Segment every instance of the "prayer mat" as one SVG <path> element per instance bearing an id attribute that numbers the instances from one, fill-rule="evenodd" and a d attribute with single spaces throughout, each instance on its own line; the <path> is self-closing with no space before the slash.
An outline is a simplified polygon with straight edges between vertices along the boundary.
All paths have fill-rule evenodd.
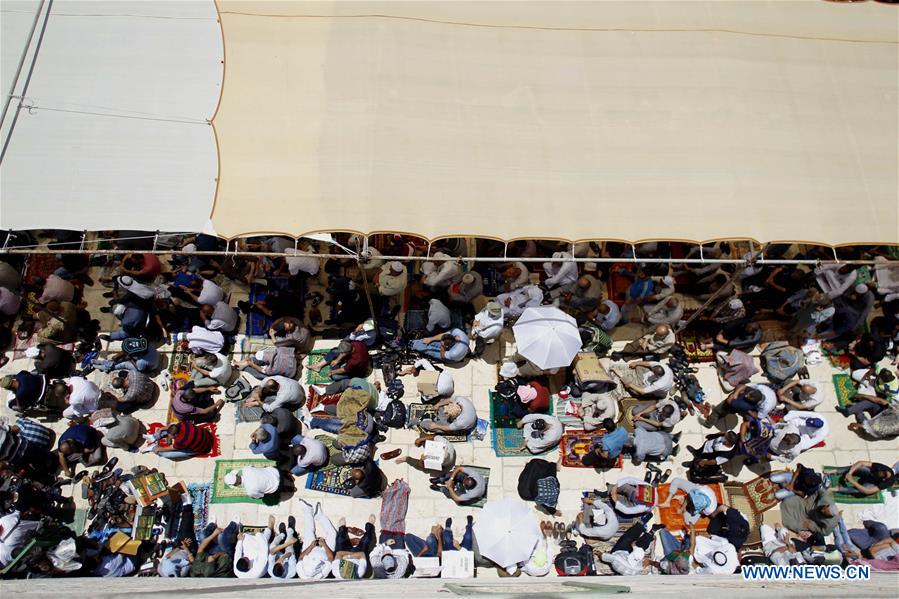
<path id="1" fill-rule="evenodd" d="M 847 353 L 842 349 L 838 349 L 832 342 L 822 342 L 821 347 L 822 351 L 833 366 L 840 369 L 849 369 L 850 367 L 851 361 Z"/>
<path id="2" fill-rule="evenodd" d="M 675 501 L 671 506 L 664 508 L 657 507 L 661 521 L 669 531 L 687 530 L 688 527 L 684 521 L 681 513 L 675 511 L 678 501 Z M 659 504 L 667 500 L 670 483 L 666 483 L 657 487 Z M 713 490 L 720 505 L 725 503 L 722 485 L 717 483 L 708 486 Z M 701 516 L 695 526 L 696 530 L 700 532 L 706 532 L 709 522 L 709 518 Z M 681 505 L 686 496 L 680 493 L 678 499 Z"/>
<path id="3" fill-rule="evenodd" d="M 245 493 L 244 488 L 240 485 L 231 487 L 225 483 L 224 478 L 228 472 L 245 467 L 263 467 L 274 466 L 275 462 L 265 459 L 226 459 L 224 460 L 216 460 L 214 475 L 212 485 L 211 503 L 250 503 L 268 505 L 266 501 L 249 497 Z"/>
<path id="4" fill-rule="evenodd" d="M 685 351 L 688 362 L 693 363 L 706 363 L 716 361 L 713 348 L 703 349 L 700 339 L 693 335 L 687 334 L 680 337 L 679 343 Z"/>
<path id="5" fill-rule="evenodd" d="M 487 486 L 486 488 L 489 489 L 490 468 L 471 465 L 463 465 L 463 467 L 476 471 L 483 477 Z M 486 503 L 488 499 L 488 491 L 485 490 L 485 494 L 481 498 L 474 502 L 465 504 L 464 507 L 471 507 L 482 508 Z"/>
<path id="6" fill-rule="evenodd" d="M 624 398 L 619 401 L 619 416 L 617 424 L 623 426 L 629 433 L 633 433 L 635 427 L 631 412 L 634 407 L 644 408 L 657 403 L 652 400 L 641 400 L 634 398 Z"/>
<path id="7" fill-rule="evenodd" d="M 212 433 L 214 440 L 212 449 L 209 453 L 193 456 L 193 458 L 201 458 L 216 457 L 221 455 L 221 443 L 217 431 L 217 426 L 215 422 L 197 424 L 198 428 L 203 428 Z M 147 434 L 152 435 L 165 428 L 171 423 L 162 424 L 162 423 L 155 422 L 147 424 Z M 171 446 L 167 439 L 163 439 L 159 444 L 160 447 L 167 448 Z"/>
<path id="8" fill-rule="evenodd" d="M 775 341 L 785 341 L 789 340 L 791 336 L 789 323 L 787 321 L 775 320 L 760 320 L 758 323 L 762 330 L 762 339 L 760 343 L 767 343 Z"/>
<path id="9" fill-rule="evenodd" d="M 623 536 L 625 532 L 633 526 L 638 520 L 637 518 L 629 519 L 623 518 L 618 514 L 619 522 L 619 527 L 616 533 L 608 540 L 602 540 L 595 538 L 591 538 L 581 537 L 582 541 L 592 548 L 593 551 L 595 567 L 597 576 L 612 576 L 617 575 L 610 565 L 604 562 L 600 558 L 600 554 L 610 552 L 619 539 Z M 646 551 L 646 556 L 652 556 L 654 551 L 656 540 L 654 540 Z M 646 566 L 640 574 L 650 574 L 650 567 Z"/>
<path id="10" fill-rule="evenodd" d="M 831 466 L 822 466 L 823 475 L 826 476 L 829 482 L 829 486 L 835 502 L 847 504 L 858 504 L 867 505 L 884 503 L 883 491 L 879 491 L 871 495 L 864 496 L 847 493 L 842 493 L 835 491 L 841 484 L 841 480 L 844 474 L 840 468 Z"/>
<path id="11" fill-rule="evenodd" d="M 37 329 L 39 323 L 36 323 L 35 330 L 29 338 L 22 340 L 16 334 L 16 327 L 13 328 L 14 340 L 12 351 L 10 358 L 13 360 L 24 358 L 24 352 L 31 347 L 35 347 L 42 342 L 38 335 Z M 77 344 L 73 343 L 59 344 L 58 347 L 70 352 L 74 352 Z"/>
<path id="12" fill-rule="evenodd" d="M 522 429 L 514 428 L 501 428 L 491 427 L 491 441 L 494 452 L 497 457 L 516 457 L 539 456 L 545 455 L 556 448 L 554 447 L 550 448 L 542 452 L 536 454 L 529 452 L 526 448 L 522 450 L 522 446 L 524 446 L 524 438 Z"/>
<path id="13" fill-rule="evenodd" d="M 403 327 L 405 331 L 425 331 L 428 319 L 428 314 L 426 310 L 420 310 L 414 309 L 406 312 L 403 322 Z"/>
<path id="14" fill-rule="evenodd" d="M 857 392 L 855 384 L 850 375 L 846 374 L 834 374 L 832 378 L 835 388 L 838 405 L 844 408 L 849 406 L 853 403 L 852 399 Z"/>
<path id="15" fill-rule="evenodd" d="M 244 401 L 235 402 L 235 420 L 237 423 L 258 422 L 265 412 L 261 406 L 245 407 Z M 302 419 L 304 409 L 300 408 L 293 412 L 294 416 L 299 419 Z"/>
<path id="16" fill-rule="evenodd" d="M 571 430 L 564 433 L 559 444 L 562 461 L 562 466 L 576 468 L 592 468 L 581 463 L 581 457 L 592 450 L 593 446 L 600 443 L 605 431 L 601 430 L 587 432 L 582 430 Z M 614 468 L 622 468 L 623 462 L 623 457 L 619 455 Z"/>
<path id="17" fill-rule="evenodd" d="M 38 253 L 29 255 L 26 261 L 22 282 L 23 286 L 31 286 L 35 278 L 39 277 L 45 280 L 59 268 L 63 265 L 57 258 L 55 253 L 47 253 Z"/>
<path id="18" fill-rule="evenodd" d="M 66 524 L 66 527 L 73 531 L 76 536 L 81 536 L 84 532 L 87 519 L 87 509 L 81 508 L 75 508 L 72 521 Z"/>
<path id="19" fill-rule="evenodd" d="M 437 410 L 434 406 L 420 403 L 413 403 L 408 406 L 407 422 L 416 419 L 421 419 L 425 420 L 430 419 L 436 414 Z M 479 419 L 478 425 L 472 433 L 466 434 L 442 434 L 449 442 L 465 442 L 472 436 L 477 437 L 477 432 L 480 427 L 481 419 Z M 422 433 L 429 433 L 418 425 L 413 428 Z M 485 428 L 484 433 L 487 433 Z"/>
<path id="20" fill-rule="evenodd" d="M 581 399 L 572 397 L 566 398 L 562 398 L 557 396 L 553 396 L 550 403 L 554 405 L 554 413 L 560 420 L 566 429 L 573 428 L 577 429 L 583 427 L 583 422 L 579 417 L 571 413 L 569 406 L 581 407 Z"/>
<path id="21" fill-rule="evenodd" d="M 249 337 L 262 337 L 266 336 L 267 332 L 271 327 L 273 320 L 268 317 L 255 311 L 250 311 L 246 316 L 246 335 Z M 267 287 L 254 283 L 250 285 L 248 297 L 248 303 L 252 306 L 255 302 L 264 300 L 267 293 Z"/>
<path id="22" fill-rule="evenodd" d="M 209 510 L 209 506 L 212 494 L 212 483 L 207 482 L 201 483 L 188 483 L 187 490 L 191 500 L 194 517 L 194 530 L 200 535 L 208 523 Z"/>
<path id="23" fill-rule="evenodd" d="M 745 492 L 743 485 L 739 483 L 726 483 L 724 487 L 727 494 L 727 505 L 737 509 L 747 520 L 749 524 L 749 534 L 744 544 L 745 549 L 757 549 L 761 548 L 761 538 L 760 527 L 763 522 L 762 514 L 755 510 L 753 503 Z"/>
<path id="24" fill-rule="evenodd" d="M 780 413 L 769 413 L 769 419 L 774 423 L 781 422 L 784 418 L 784 414 Z M 824 439 L 814 446 L 810 448 L 821 448 L 826 446 L 826 439 Z"/>
<path id="25" fill-rule="evenodd" d="M 350 475 L 355 466 L 348 465 L 329 465 L 306 475 L 306 489 L 345 496 L 351 495 L 349 489 L 355 484 L 350 482 Z M 334 438 L 328 435 L 317 435 L 315 438 L 325 444 L 331 456 L 338 451 L 333 448 Z"/>
<path id="26" fill-rule="evenodd" d="M 307 358 L 307 366 L 305 370 L 305 379 L 307 384 L 314 385 L 327 385 L 333 382 L 330 377 L 330 366 L 324 367 L 320 372 L 316 372 L 308 367 L 314 365 L 324 362 L 325 356 L 330 350 L 326 349 L 317 349 L 310 352 Z"/>
<path id="27" fill-rule="evenodd" d="M 761 476 L 742 484 L 743 494 L 747 501 L 755 512 L 762 513 L 771 509 L 779 505 L 779 501 L 774 495 L 777 488 L 768 478 Z"/>

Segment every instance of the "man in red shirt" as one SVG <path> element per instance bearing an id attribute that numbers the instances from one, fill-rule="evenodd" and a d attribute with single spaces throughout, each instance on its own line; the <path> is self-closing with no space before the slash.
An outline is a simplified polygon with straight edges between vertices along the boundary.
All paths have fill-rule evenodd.
<path id="1" fill-rule="evenodd" d="M 356 377 L 366 377 L 370 368 L 370 362 L 367 345 L 360 341 L 354 341 L 342 340 L 337 347 L 326 354 L 324 361 L 309 367 L 314 371 L 318 372 L 328 365 L 331 369 L 329 373 L 332 380 L 338 381 Z"/>
<path id="2" fill-rule="evenodd" d="M 161 270 L 161 264 L 157 256 L 151 253 L 144 253 L 139 255 L 129 254 L 123 259 L 121 270 L 122 274 L 130 275 L 135 279 L 145 283 L 150 282 L 160 274 Z"/>
<path id="3" fill-rule="evenodd" d="M 157 442 L 166 436 L 172 445 L 164 447 L 157 444 L 152 451 L 161 457 L 172 459 L 182 459 L 211 453 L 213 449 L 215 440 L 213 435 L 208 429 L 200 427 L 190 422 L 182 422 L 173 424 L 154 435 L 154 440 Z"/>
<path id="4" fill-rule="evenodd" d="M 512 412 L 518 419 L 528 414 L 539 413 L 546 413 L 549 408 L 550 394 L 548 388 L 536 381 L 530 381 L 518 386 L 517 391 L 518 403 L 512 406 Z"/>

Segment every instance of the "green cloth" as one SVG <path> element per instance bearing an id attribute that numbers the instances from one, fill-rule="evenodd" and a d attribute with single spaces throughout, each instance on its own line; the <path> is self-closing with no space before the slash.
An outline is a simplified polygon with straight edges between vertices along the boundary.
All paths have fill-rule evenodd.
<path id="1" fill-rule="evenodd" d="M 194 562 L 191 564 L 190 573 L 190 577 L 204 577 L 202 578 L 217 577 L 226 578 L 233 576 L 233 562 L 231 556 L 223 553 L 212 562 L 207 561 L 209 556 L 208 552 L 201 552 L 196 555 Z"/>

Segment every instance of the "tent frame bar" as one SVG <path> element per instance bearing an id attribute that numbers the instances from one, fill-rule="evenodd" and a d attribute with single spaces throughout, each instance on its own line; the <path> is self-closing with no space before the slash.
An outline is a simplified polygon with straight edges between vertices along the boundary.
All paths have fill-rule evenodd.
<path id="1" fill-rule="evenodd" d="M 841 260 L 836 257 L 832 260 L 764 259 L 753 260 L 739 259 L 684 258 L 594 257 L 554 259 L 550 257 L 460 257 L 438 258 L 431 256 L 402 256 L 376 255 L 374 259 L 386 261 L 415 262 L 436 261 L 456 261 L 472 263 L 502 263 L 516 261 L 527 263 L 558 262 L 593 263 L 635 263 L 658 264 L 724 264 L 747 265 L 751 262 L 757 265 L 804 265 L 815 266 L 824 264 L 871 265 L 884 264 L 873 260 Z M 238 257 L 262 257 L 280 258 L 292 256 L 284 253 L 257 251 L 231 251 L 230 244 L 224 250 L 212 251 L 186 251 L 169 249 L 137 250 L 109 249 L 84 249 L 83 245 L 90 243 L 83 240 L 75 243 L 83 246 L 79 249 L 33 248 L 0 247 L 0 254 L 18 255 L 53 254 L 123 255 L 137 253 L 148 253 L 162 255 Z M 308 253 L 298 252 L 295 256 L 308 255 L 326 259 L 365 260 L 364 256 L 359 254 Z"/>

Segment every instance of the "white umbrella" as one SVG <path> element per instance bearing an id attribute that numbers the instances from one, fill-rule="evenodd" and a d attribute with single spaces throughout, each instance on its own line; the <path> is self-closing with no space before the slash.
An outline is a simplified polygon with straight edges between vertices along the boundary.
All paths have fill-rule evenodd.
<path id="1" fill-rule="evenodd" d="M 494 562 L 503 568 L 529 560 L 534 549 L 541 536 L 537 522 L 529 505 L 516 497 L 506 497 L 500 500 L 486 503 L 478 516 L 473 528 L 479 552 L 483 556 Z"/>
<path id="2" fill-rule="evenodd" d="M 518 353 L 541 369 L 550 369 L 570 366 L 575 356 L 582 347 L 582 343 L 575 319 L 553 306 L 527 307 L 513 327 Z"/>

